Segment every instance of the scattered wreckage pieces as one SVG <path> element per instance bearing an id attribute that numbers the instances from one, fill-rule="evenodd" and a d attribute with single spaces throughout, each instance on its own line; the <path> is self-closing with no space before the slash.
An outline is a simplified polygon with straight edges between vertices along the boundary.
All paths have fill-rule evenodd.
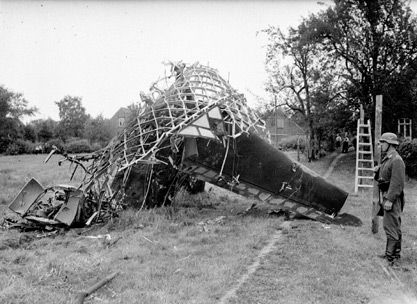
<path id="1" fill-rule="evenodd" d="M 85 290 L 80 292 L 77 296 L 76 301 L 77 299 L 77 304 L 83 304 L 86 297 L 87 297 L 105 285 L 116 277 L 119 273 L 120 272 L 115 272 L 107 276 L 93 285 L 89 288 Z"/>
<path id="2" fill-rule="evenodd" d="M 200 226 L 200 231 L 203 232 L 208 232 L 209 230 L 208 226 L 217 225 L 224 225 L 227 218 L 226 216 L 220 216 L 213 219 L 208 219 L 204 221 L 199 222 L 197 225 Z"/>
<path id="3" fill-rule="evenodd" d="M 26 221 L 8 226 L 14 228 L 19 228 L 26 230 L 45 228 L 49 231 L 51 226 L 59 227 L 68 227 L 83 226 L 89 219 L 92 215 L 97 214 L 97 206 L 88 194 L 75 187 L 67 185 L 60 185 L 44 188 L 36 179 L 32 178 L 20 191 L 13 201 L 10 203 L 9 208 L 20 215 Z M 102 207 L 102 211 L 105 212 L 107 208 Z"/>

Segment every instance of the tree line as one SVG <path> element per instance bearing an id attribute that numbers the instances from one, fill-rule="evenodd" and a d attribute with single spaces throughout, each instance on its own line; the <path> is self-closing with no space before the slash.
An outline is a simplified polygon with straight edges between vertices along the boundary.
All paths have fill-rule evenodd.
<path id="1" fill-rule="evenodd" d="M 11 154 L 15 154 L 41 152 L 45 153 L 49 151 L 53 145 L 63 148 L 69 152 L 90 152 L 101 148 L 105 146 L 115 134 L 116 130 L 109 119 L 105 119 L 101 114 L 96 117 L 87 114 L 83 106 L 81 97 L 66 96 L 55 103 L 59 111 L 59 122 L 50 118 L 34 120 L 24 125 L 21 120 L 25 116 L 32 116 L 39 110 L 35 107 L 29 107 L 28 102 L 21 93 L 16 93 L 0 85 L 0 153 Z"/>

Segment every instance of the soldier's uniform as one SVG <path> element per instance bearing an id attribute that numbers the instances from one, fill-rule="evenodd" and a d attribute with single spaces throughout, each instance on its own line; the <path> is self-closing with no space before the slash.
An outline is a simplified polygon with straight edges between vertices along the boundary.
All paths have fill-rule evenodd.
<path id="1" fill-rule="evenodd" d="M 393 203 L 391 210 L 384 210 L 383 221 L 383 227 L 387 237 L 386 249 L 385 256 L 389 262 L 391 262 L 396 259 L 400 258 L 402 236 L 401 229 L 401 215 L 404 205 L 404 195 L 403 191 L 405 182 L 405 165 L 401 157 L 396 150 L 390 150 L 388 154 L 383 158 L 379 171 L 379 182 L 383 200 L 381 203 L 383 208 L 385 200 L 388 200 Z"/>

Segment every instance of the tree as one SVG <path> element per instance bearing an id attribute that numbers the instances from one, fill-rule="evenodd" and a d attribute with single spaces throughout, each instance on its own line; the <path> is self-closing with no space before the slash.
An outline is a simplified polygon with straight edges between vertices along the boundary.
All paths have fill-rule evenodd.
<path id="1" fill-rule="evenodd" d="M 40 119 L 32 121 L 27 125 L 31 126 L 35 131 L 37 140 L 44 143 L 57 136 L 58 132 L 58 123 L 49 117 L 48 119 Z"/>
<path id="2" fill-rule="evenodd" d="M 0 153 L 3 153 L 7 148 L 7 146 L 18 138 L 22 138 L 24 134 L 24 126 L 20 120 L 23 116 L 28 115 L 32 115 L 38 110 L 34 107 L 28 107 L 28 102 L 24 99 L 22 94 L 13 92 L 7 89 L 3 86 L 0 86 Z"/>
<path id="3" fill-rule="evenodd" d="M 23 97 L 22 93 L 17 93 L 7 90 L 4 86 L 0 85 L 0 119 L 11 118 L 19 119 L 26 115 L 30 116 L 37 112 L 37 108 L 35 107 L 28 108 L 28 102 Z"/>
<path id="4" fill-rule="evenodd" d="M 31 125 L 30 124 L 26 124 L 23 129 L 23 137 L 24 139 L 32 142 L 36 142 L 37 137 L 36 136 L 36 132 L 35 128 Z"/>
<path id="5" fill-rule="evenodd" d="M 89 140 L 91 144 L 96 143 L 103 147 L 109 142 L 112 137 L 112 133 L 111 126 L 108 120 L 104 119 L 101 114 L 94 118 L 89 118 L 86 123 L 85 128 L 85 137 Z"/>
<path id="6" fill-rule="evenodd" d="M 373 121 L 376 95 L 382 94 L 384 98 L 383 132 L 396 130 L 396 119 L 406 117 L 416 119 L 417 101 L 417 21 L 405 0 L 334 0 L 334 5 L 303 20 L 297 28 L 291 28 L 288 35 L 283 35 L 278 29 L 270 28 L 265 31 L 270 36 L 267 52 L 267 70 L 270 76 L 268 87 L 270 92 L 280 101 L 297 113 L 307 122 L 311 134 L 329 138 L 332 132 L 342 129 L 354 132 L 356 115 L 363 104 L 367 117 Z M 277 65 L 279 56 L 284 57 L 283 64 Z"/>
<path id="7" fill-rule="evenodd" d="M 62 139 L 67 139 L 70 137 L 81 137 L 84 132 L 85 123 L 88 118 L 86 111 L 81 102 L 81 97 L 73 97 L 68 95 L 56 103 L 59 109 L 59 115 L 60 119 L 58 127 L 58 131 L 59 135 Z"/>
<path id="8" fill-rule="evenodd" d="M 367 113 L 372 119 L 374 112 L 376 95 L 382 94 L 384 98 L 384 121 L 390 122 L 395 121 L 400 108 L 415 108 L 416 101 L 409 99 L 402 99 L 402 94 L 396 95 L 395 89 L 402 85 L 401 91 L 410 86 L 410 81 L 416 78 L 417 38 L 417 21 L 405 0 L 351 0 L 347 1 L 335 0 L 335 5 L 316 15 L 312 15 L 306 23 L 309 29 L 311 37 L 333 53 L 334 57 L 339 59 L 343 65 L 344 69 L 343 77 L 350 82 L 349 94 L 357 109 L 361 103 Z M 397 111 L 386 111 L 395 107 Z M 402 77 L 407 73 L 407 78 Z"/>
<path id="9" fill-rule="evenodd" d="M 289 28 L 288 35 L 284 35 L 277 27 L 270 27 L 264 31 L 268 36 L 268 42 L 266 66 L 269 77 L 267 85 L 267 91 L 271 92 L 276 102 L 275 106 L 285 106 L 303 118 L 302 124 L 308 127 L 311 141 L 316 143 L 317 131 L 322 121 L 330 120 L 325 109 L 331 109 L 342 103 L 344 99 L 343 81 L 338 77 L 334 77 L 334 71 L 338 69 L 337 61 L 327 54 L 327 50 L 317 43 L 310 35 L 309 30 L 304 22 L 296 28 Z"/>

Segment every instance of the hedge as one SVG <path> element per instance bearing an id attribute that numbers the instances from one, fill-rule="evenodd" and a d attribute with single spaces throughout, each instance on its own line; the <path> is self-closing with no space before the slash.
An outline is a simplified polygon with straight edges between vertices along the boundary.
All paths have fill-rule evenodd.
<path id="1" fill-rule="evenodd" d="M 87 139 L 73 139 L 65 144 L 64 146 L 64 150 L 65 150 L 69 153 L 87 153 L 92 151 L 92 149 Z"/>
<path id="2" fill-rule="evenodd" d="M 413 178 L 417 177 L 417 139 L 412 139 L 414 140 L 406 140 L 401 143 L 398 149 L 399 154 L 400 154 L 404 161 L 406 168 L 406 173 L 409 177 L 413 177 Z"/>
<path id="3" fill-rule="evenodd" d="M 9 144 L 6 149 L 5 154 L 9 155 L 28 154 L 34 153 L 36 144 L 30 141 L 25 140 L 21 139 L 17 139 Z"/>
<path id="4" fill-rule="evenodd" d="M 99 143 L 92 143 L 91 145 L 87 139 L 75 138 L 71 138 L 68 142 L 64 143 L 61 139 L 52 139 L 44 143 L 37 142 L 35 143 L 27 140 L 19 139 L 14 140 L 9 142 L 5 148 L 4 154 L 8 155 L 29 154 L 42 153 L 50 153 L 54 146 L 61 150 L 70 153 L 87 153 L 96 151 L 103 148 Z"/>

